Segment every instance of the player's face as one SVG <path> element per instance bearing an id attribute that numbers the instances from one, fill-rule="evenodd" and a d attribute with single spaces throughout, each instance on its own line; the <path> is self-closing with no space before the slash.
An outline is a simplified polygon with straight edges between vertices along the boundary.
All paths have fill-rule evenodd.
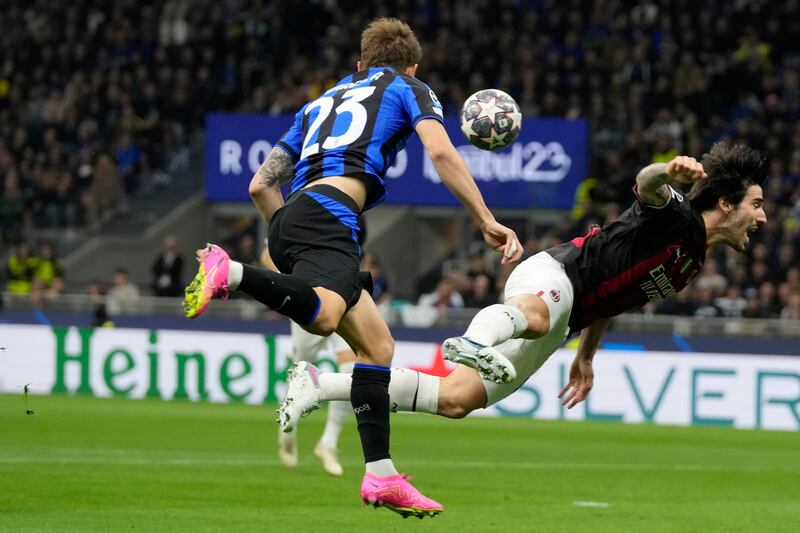
<path id="1" fill-rule="evenodd" d="M 742 201 L 731 211 L 728 221 L 728 226 L 731 232 L 732 242 L 729 243 L 733 248 L 741 252 L 745 250 L 749 241 L 749 234 L 757 230 L 761 225 L 766 224 L 767 220 L 763 204 L 764 204 L 763 191 L 761 187 L 757 185 L 751 185 Z"/>

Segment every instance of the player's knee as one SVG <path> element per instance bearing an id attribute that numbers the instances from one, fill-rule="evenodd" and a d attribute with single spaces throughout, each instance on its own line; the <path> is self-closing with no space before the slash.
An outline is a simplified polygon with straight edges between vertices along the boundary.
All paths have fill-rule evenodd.
<path id="1" fill-rule="evenodd" d="M 336 331 L 339 322 L 334 320 L 329 317 L 320 317 L 310 325 L 306 329 L 315 334 L 325 337 L 329 336 Z"/>
<path id="2" fill-rule="evenodd" d="M 339 317 L 329 314 L 331 313 L 320 312 L 310 324 L 303 326 L 308 332 L 325 337 L 329 336 L 336 331 L 339 323 Z"/>
<path id="3" fill-rule="evenodd" d="M 371 339 L 366 343 L 354 350 L 359 360 L 367 362 L 371 364 L 387 366 L 391 365 L 395 344 L 393 338 L 388 334 L 377 339 Z"/>
<path id="4" fill-rule="evenodd" d="M 372 354 L 367 354 L 376 357 L 387 358 L 390 362 L 394 352 L 395 344 L 394 340 L 391 335 L 386 335 L 377 342 L 372 345 L 374 353 Z"/>
<path id="5" fill-rule="evenodd" d="M 536 337 L 540 337 L 548 333 L 550 326 L 549 316 L 544 316 L 540 313 L 535 312 L 531 313 L 527 313 L 526 317 L 528 324 L 528 329 L 527 333 L 531 336 Z"/>

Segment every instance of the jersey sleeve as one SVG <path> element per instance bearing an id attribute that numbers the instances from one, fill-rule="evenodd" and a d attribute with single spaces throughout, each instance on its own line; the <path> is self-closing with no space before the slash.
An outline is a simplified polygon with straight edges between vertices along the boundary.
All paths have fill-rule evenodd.
<path id="1" fill-rule="evenodd" d="M 687 225 L 694 216 L 690 203 L 682 193 L 667 184 L 670 194 L 669 200 L 662 206 L 656 207 L 643 202 L 639 197 L 635 185 L 633 191 L 637 198 L 636 202 L 638 210 L 643 218 L 652 220 L 658 223 L 663 230 L 669 231 L 673 231 Z"/>
<path id="2" fill-rule="evenodd" d="M 304 113 L 306 106 L 304 106 L 295 116 L 295 121 L 291 127 L 281 138 L 275 145 L 281 148 L 291 157 L 294 164 L 299 160 L 302 149 L 302 145 L 303 133 L 302 128 Z"/>
<path id="3" fill-rule="evenodd" d="M 412 126 L 416 126 L 419 121 L 428 118 L 433 118 L 443 123 L 443 114 L 442 107 L 435 93 L 424 83 L 412 77 L 402 77 L 405 84 L 405 90 L 401 91 L 401 101 L 404 108 L 411 120 Z"/>

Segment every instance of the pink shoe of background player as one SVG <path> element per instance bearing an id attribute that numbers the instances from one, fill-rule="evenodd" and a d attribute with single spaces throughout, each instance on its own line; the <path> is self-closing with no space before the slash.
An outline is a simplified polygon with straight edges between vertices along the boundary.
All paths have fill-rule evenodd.
<path id="1" fill-rule="evenodd" d="M 398 513 L 405 518 L 415 516 L 421 519 L 427 516 L 433 517 L 443 511 L 443 506 L 437 502 L 424 496 L 408 482 L 412 479 L 403 473 L 387 477 L 378 477 L 366 472 L 362 482 L 361 498 L 364 503 L 376 507 L 383 507 Z"/>
<path id="2" fill-rule="evenodd" d="M 230 258 L 226 252 L 217 245 L 207 244 L 206 248 L 197 250 L 197 259 L 200 264 L 197 275 L 185 289 L 185 297 L 182 305 L 187 318 L 196 318 L 207 308 L 211 300 L 215 298 L 226 300 L 228 296 L 228 278 Z"/>

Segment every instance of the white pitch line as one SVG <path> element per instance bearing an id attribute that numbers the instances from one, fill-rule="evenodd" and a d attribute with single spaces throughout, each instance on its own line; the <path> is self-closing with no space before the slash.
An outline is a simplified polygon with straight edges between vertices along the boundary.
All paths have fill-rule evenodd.
<path id="1" fill-rule="evenodd" d="M 549 471 L 568 470 L 611 471 L 711 472 L 770 473 L 800 474 L 800 469 L 783 467 L 760 467 L 752 465 L 721 466 L 686 464 L 610 463 L 510 463 L 470 461 L 431 461 L 403 460 L 403 464 L 414 467 L 427 467 L 449 469 L 476 469 Z M 182 453 L 176 452 L 179 457 L 163 456 L 142 456 L 141 451 L 105 450 L 93 450 L 88 453 L 82 453 L 71 455 L 42 457 L 21 455 L 0 457 L 0 464 L 105 464 L 126 466 L 156 465 L 195 466 L 199 465 L 246 466 L 277 466 L 281 464 L 277 459 L 253 457 L 187 457 L 191 452 Z M 343 464 L 354 467 L 364 463 L 344 460 Z"/>
<path id="2" fill-rule="evenodd" d="M 596 508 L 608 508 L 611 504 L 606 502 L 584 501 L 574 501 L 573 506 L 581 507 Z"/>

